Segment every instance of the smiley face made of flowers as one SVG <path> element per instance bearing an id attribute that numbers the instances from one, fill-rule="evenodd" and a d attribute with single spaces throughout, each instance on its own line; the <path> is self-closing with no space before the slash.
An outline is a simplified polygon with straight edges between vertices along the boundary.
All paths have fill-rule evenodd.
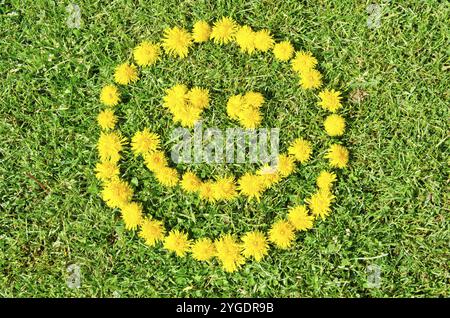
<path id="1" fill-rule="evenodd" d="M 218 237 L 190 237 L 184 230 L 166 228 L 165 220 L 152 217 L 135 198 L 135 190 L 129 182 L 122 179 L 119 164 L 123 165 L 122 155 L 128 144 L 134 154 L 141 157 L 157 182 L 168 188 L 178 187 L 190 195 L 195 195 L 209 204 L 218 204 L 235 199 L 239 196 L 258 201 L 264 192 L 292 174 L 297 164 L 307 164 L 313 153 L 312 142 L 300 137 L 291 141 L 287 153 L 279 154 L 276 169 L 264 165 L 254 172 L 247 172 L 240 176 L 218 176 L 202 179 L 190 170 L 182 173 L 171 167 L 167 156 L 161 149 L 160 135 L 146 128 L 137 132 L 128 141 L 116 126 L 119 121 L 114 111 L 122 101 L 119 87 L 132 84 L 139 80 L 139 68 L 148 68 L 158 62 L 164 54 L 182 59 L 188 55 L 193 47 L 207 41 L 220 45 L 237 45 L 243 54 L 258 52 L 273 54 L 275 59 L 281 62 L 290 62 L 294 72 L 298 73 L 300 86 L 306 90 L 322 89 L 322 75 L 317 69 L 317 60 L 310 52 L 296 51 L 289 41 L 276 42 L 268 30 L 253 31 L 250 26 L 240 26 L 232 18 L 224 17 L 215 22 L 212 27 L 205 21 L 196 21 L 191 32 L 179 27 L 167 28 L 160 44 L 147 41 L 140 43 L 133 51 L 134 63 L 128 62 L 115 67 L 114 84 L 106 84 L 100 91 L 100 101 L 104 106 L 97 118 L 101 131 L 97 146 L 99 160 L 95 168 L 96 177 L 102 184 L 101 196 L 108 207 L 119 209 L 127 230 L 138 231 L 138 235 L 149 247 L 160 243 L 168 251 L 182 257 L 189 256 L 199 261 L 211 262 L 216 258 L 226 272 L 236 271 L 248 260 L 261 261 L 268 253 L 270 248 L 288 249 L 293 245 L 296 231 L 306 231 L 312 228 L 317 217 L 323 219 L 331 213 L 331 206 L 334 201 L 333 186 L 337 179 L 334 169 L 342 169 L 348 165 L 349 151 L 338 142 L 334 141 L 325 154 L 329 168 L 320 172 L 315 181 L 317 188 L 302 204 L 290 207 L 286 215 L 274 221 L 267 232 L 255 230 L 239 234 L 226 232 Z M 185 127 L 193 127 L 201 118 L 202 111 L 208 107 L 210 100 L 209 91 L 201 87 L 189 88 L 181 83 L 167 89 L 162 104 L 173 117 L 173 122 Z M 227 115 L 246 129 L 255 129 L 261 122 L 262 116 L 261 107 L 265 99 L 260 92 L 251 92 L 230 96 L 226 106 Z M 325 119 L 323 125 L 327 135 L 336 138 L 344 134 L 346 124 L 344 118 L 336 113 L 342 106 L 340 92 L 332 89 L 324 89 L 318 92 L 318 105 L 331 113 Z"/>

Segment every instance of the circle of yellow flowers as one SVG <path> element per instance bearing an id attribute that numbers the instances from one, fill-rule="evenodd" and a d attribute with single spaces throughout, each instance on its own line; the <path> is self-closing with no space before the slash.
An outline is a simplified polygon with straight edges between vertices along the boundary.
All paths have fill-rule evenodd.
<path id="1" fill-rule="evenodd" d="M 209 261 L 216 257 L 228 273 L 238 269 L 250 258 L 259 261 L 268 254 L 270 245 L 283 249 L 289 248 L 293 243 L 296 231 L 304 231 L 312 228 L 314 220 L 319 217 L 323 219 L 331 212 L 331 205 L 335 198 L 331 188 L 336 179 L 336 174 L 331 171 L 321 171 L 316 180 L 317 191 L 305 200 L 306 204 L 291 207 L 285 218 L 274 222 L 268 232 L 252 231 L 245 233 L 238 239 L 235 235 L 227 233 L 216 239 L 202 238 L 191 240 L 185 232 L 174 229 L 167 232 L 162 221 L 144 215 L 142 206 L 133 200 L 133 189 L 128 182 L 120 178 L 119 163 L 123 149 L 127 141 L 115 128 L 117 120 L 113 110 L 121 101 L 120 92 L 114 84 L 108 84 L 101 89 L 100 100 L 106 107 L 98 113 L 97 121 L 102 131 L 97 146 L 100 161 L 95 166 L 96 176 L 102 183 L 101 197 L 110 208 L 119 208 L 126 228 L 130 230 L 139 230 L 138 235 L 151 247 L 162 241 L 164 248 L 180 257 L 185 257 L 189 252 L 197 261 Z M 291 61 L 292 69 L 299 74 L 301 87 L 305 89 L 319 89 L 322 85 L 322 75 L 316 68 L 318 61 L 310 52 L 296 51 L 289 41 L 275 42 L 268 30 L 253 31 L 250 26 L 240 26 L 230 17 L 223 17 L 211 26 L 205 21 L 196 22 L 191 33 L 181 27 L 166 28 L 161 44 L 144 41 L 133 50 L 134 62 L 141 67 L 148 67 L 156 63 L 164 51 L 167 55 L 183 58 L 187 56 L 192 46 L 210 40 L 220 45 L 236 43 L 242 53 L 272 52 L 276 60 L 283 62 Z M 186 192 L 195 193 L 208 202 L 232 200 L 239 194 L 258 201 L 263 192 L 293 172 L 296 163 L 304 164 L 310 159 L 312 152 L 311 142 L 302 138 L 295 139 L 288 148 L 288 153 L 279 155 L 276 169 L 264 165 L 255 173 L 246 173 L 236 180 L 232 177 L 220 177 L 204 181 L 188 170 L 180 178 L 176 169 L 169 167 L 167 158 L 160 148 L 160 137 L 146 128 L 131 137 L 131 150 L 144 158 L 146 166 L 163 186 L 172 187 L 179 186 Z M 173 120 L 186 127 L 192 127 L 200 118 L 202 110 L 209 105 L 209 91 L 200 87 L 187 88 L 183 83 L 166 90 L 163 104 L 173 116 Z M 261 121 L 260 107 L 264 102 L 264 96 L 257 92 L 248 92 L 243 95 L 230 96 L 227 103 L 227 114 L 248 129 L 255 129 Z M 324 122 L 325 131 L 330 136 L 342 136 L 345 130 L 345 119 L 336 113 L 342 106 L 340 92 L 330 89 L 324 89 L 318 95 L 318 105 L 331 112 Z M 138 67 L 132 63 L 122 63 L 115 68 L 114 81 L 120 85 L 127 85 L 139 80 Z M 331 168 L 343 168 L 348 165 L 349 151 L 339 143 L 333 143 L 325 155 Z"/>

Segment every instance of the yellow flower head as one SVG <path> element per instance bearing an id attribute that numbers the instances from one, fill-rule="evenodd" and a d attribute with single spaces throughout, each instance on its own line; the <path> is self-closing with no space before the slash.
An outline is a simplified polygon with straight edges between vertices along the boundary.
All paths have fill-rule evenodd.
<path id="1" fill-rule="evenodd" d="M 134 64 L 124 63 L 119 65 L 118 65 L 115 70 L 114 77 L 115 81 L 119 84 L 124 85 L 126 85 L 130 83 L 135 82 L 139 79 L 138 75 L 137 68 Z"/>
<path id="2" fill-rule="evenodd" d="M 279 174 L 283 177 L 289 176 L 294 170 L 295 166 L 294 157 L 283 154 L 280 154 L 278 157 L 277 170 Z"/>
<path id="3" fill-rule="evenodd" d="M 286 249 L 290 247 L 294 238 L 294 229 L 292 225 L 287 221 L 283 220 L 279 220 L 273 224 L 269 232 L 269 240 L 273 243 L 279 248 Z"/>
<path id="4" fill-rule="evenodd" d="M 156 151 L 152 153 L 148 153 L 144 155 L 144 160 L 146 165 L 149 170 L 155 173 L 166 167 L 167 167 L 168 164 L 167 159 L 162 151 Z"/>
<path id="5" fill-rule="evenodd" d="M 155 152 L 160 146 L 160 141 L 159 136 L 155 133 L 151 132 L 145 127 L 144 130 L 136 132 L 132 138 L 131 143 L 132 151 L 137 155 L 144 155 Z"/>
<path id="6" fill-rule="evenodd" d="M 266 30 L 261 30 L 257 32 L 256 31 L 254 42 L 255 48 L 260 51 L 265 52 L 269 51 L 274 45 L 274 41 L 271 35 L 270 36 L 270 31 Z"/>
<path id="7" fill-rule="evenodd" d="M 99 113 L 97 117 L 97 121 L 99 125 L 102 130 L 110 130 L 114 129 L 115 125 L 117 122 L 117 118 L 114 114 L 114 112 L 110 109 L 105 109 Z"/>
<path id="8" fill-rule="evenodd" d="M 298 205 L 290 209 L 288 214 L 287 217 L 289 221 L 296 230 L 304 231 L 312 228 L 313 226 L 314 217 L 309 215 L 308 215 L 307 211 L 306 206 L 302 205 Z"/>
<path id="9" fill-rule="evenodd" d="M 265 185 L 261 176 L 256 175 L 249 173 L 245 173 L 238 181 L 238 188 L 241 193 L 249 198 L 249 200 L 253 199 L 254 198 L 258 201 L 260 200 L 260 196 L 264 190 L 265 189 Z"/>
<path id="10" fill-rule="evenodd" d="M 264 256 L 268 254 L 268 244 L 267 240 L 265 236 L 262 232 L 258 231 L 252 231 L 254 232 L 249 232 L 245 234 L 242 238 L 243 245 L 243 250 L 242 254 L 247 258 L 253 257 L 256 261 L 260 261 Z"/>
<path id="11" fill-rule="evenodd" d="M 215 22 L 211 31 L 210 38 L 216 43 L 221 44 L 226 44 L 232 41 L 238 28 L 238 26 L 234 20 L 228 17 L 222 17 L 220 20 Z"/>
<path id="12" fill-rule="evenodd" d="M 241 111 L 238 116 L 239 121 L 242 126 L 247 129 L 254 129 L 258 127 L 261 124 L 262 118 L 261 114 L 259 110 L 251 107 L 249 107 L 242 110 Z"/>
<path id="13" fill-rule="evenodd" d="M 142 220 L 142 209 L 141 205 L 135 202 L 130 202 L 121 207 L 121 210 L 122 218 L 125 224 L 126 229 L 129 230 L 136 230 L 139 225 L 141 224 Z"/>
<path id="14" fill-rule="evenodd" d="M 140 231 L 138 235 L 145 240 L 145 243 L 149 246 L 154 246 L 157 242 L 162 240 L 164 237 L 165 230 L 162 222 L 160 221 L 147 218 L 142 221 Z"/>
<path id="15" fill-rule="evenodd" d="M 217 200 L 230 200 L 236 197 L 237 195 L 236 186 L 233 177 L 221 177 L 213 183 L 213 195 L 216 201 Z"/>
<path id="16" fill-rule="evenodd" d="M 249 91 L 251 92 L 247 92 L 243 97 L 243 102 L 246 107 L 250 107 L 252 108 L 259 109 L 263 104 L 265 100 L 264 101 L 264 97 L 261 93 L 257 92 Z"/>
<path id="17" fill-rule="evenodd" d="M 348 150 L 344 147 L 340 145 L 336 144 L 332 144 L 334 145 L 331 145 L 325 157 L 329 159 L 329 162 L 332 167 L 341 168 L 342 168 L 346 167 L 349 159 L 349 154 Z"/>
<path id="18" fill-rule="evenodd" d="M 312 214 L 316 217 L 320 217 L 323 219 L 328 216 L 331 211 L 331 204 L 334 200 L 335 197 L 327 190 L 320 189 L 315 193 L 308 199 L 306 201 L 308 204 Z"/>
<path id="19" fill-rule="evenodd" d="M 297 72 L 301 74 L 315 68 L 318 62 L 316 58 L 309 52 L 308 52 L 301 51 L 296 53 L 295 57 L 291 62 L 292 67 L 295 72 Z"/>
<path id="20" fill-rule="evenodd" d="M 301 73 L 300 78 L 300 84 L 302 88 L 307 89 L 314 89 L 319 88 L 322 84 L 322 76 L 320 72 L 318 70 L 314 69 L 308 69 Z"/>
<path id="21" fill-rule="evenodd" d="M 106 183 L 105 184 L 103 189 L 101 193 L 103 199 L 108 206 L 112 208 L 122 207 L 130 201 L 133 195 L 133 191 L 127 182 L 115 178 Z"/>
<path id="22" fill-rule="evenodd" d="M 124 143 L 125 143 L 125 139 L 115 132 L 111 132 L 105 133 L 101 132 L 98 142 L 97 147 L 101 161 L 110 161 L 114 163 L 118 162 L 120 158 L 119 152 L 122 151 Z"/>
<path id="23" fill-rule="evenodd" d="M 238 45 L 240 48 L 241 52 L 252 54 L 255 50 L 255 31 L 254 33 L 250 26 L 243 26 L 238 29 L 238 30 L 235 35 L 235 40 Z"/>
<path id="24" fill-rule="evenodd" d="M 301 163 L 305 163 L 309 160 L 312 153 L 312 149 L 311 144 L 310 142 L 302 138 L 296 138 L 292 143 L 288 149 L 288 153 L 293 156 L 294 156 L 297 161 Z"/>
<path id="25" fill-rule="evenodd" d="M 244 101 L 242 95 L 237 95 L 232 96 L 228 99 L 227 106 L 227 112 L 228 116 L 232 119 L 238 119 L 238 117 L 243 107 Z"/>
<path id="26" fill-rule="evenodd" d="M 134 48 L 133 53 L 134 58 L 136 62 L 139 66 L 148 66 L 153 65 L 157 61 L 160 54 L 160 49 L 159 45 L 153 43 L 148 41 L 142 41 L 138 46 Z"/>
<path id="27" fill-rule="evenodd" d="M 214 257 L 216 254 L 216 252 L 214 244 L 209 238 L 200 238 L 192 245 L 191 250 L 193 258 L 199 261 L 207 261 Z"/>
<path id="28" fill-rule="evenodd" d="M 341 100 L 340 92 L 332 89 L 331 90 L 327 89 L 322 90 L 318 95 L 320 100 L 317 104 L 323 108 L 323 109 L 328 110 L 332 112 L 336 112 L 338 109 L 342 107 Z"/>
<path id="29" fill-rule="evenodd" d="M 190 241 L 188 240 L 188 236 L 186 233 L 178 231 L 179 230 L 173 230 L 169 232 L 168 236 L 165 237 L 164 242 L 164 248 L 170 251 L 175 253 L 176 255 L 180 257 L 184 257 L 189 250 L 190 248 Z"/>
<path id="30" fill-rule="evenodd" d="M 288 41 L 284 41 L 274 45 L 273 50 L 274 55 L 277 60 L 282 61 L 288 61 L 292 56 L 294 52 L 294 48 L 290 42 Z"/>
<path id="31" fill-rule="evenodd" d="M 241 253 L 242 247 L 238 244 L 233 236 L 229 234 L 225 234 L 214 243 L 217 253 L 217 257 L 222 264 L 223 267 L 226 272 L 233 272 L 237 270 L 241 265 L 245 263 L 245 259 Z"/>
<path id="32" fill-rule="evenodd" d="M 183 174 L 182 179 L 180 183 L 182 189 L 188 192 L 194 192 L 199 191 L 199 190 L 201 186 L 201 181 L 194 173 L 190 172 L 187 172 Z"/>
<path id="33" fill-rule="evenodd" d="M 243 96 L 239 94 L 230 97 L 227 103 L 227 113 L 230 118 L 239 120 L 240 124 L 245 128 L 249 129 L 253 129 L 257 128 L 260 124 L 262 120 L 262 116 L 259 109 L 264 102 L 264 97 L 261 93 L 257 92 L 250 91 Z"/>
<path id="34" fill-rule="evenodd" d="M 325 119 L 324 124 L 325 130 L 329 136 L 341 136 L 344 134 L 345 128 L 345 120 L 342 116 L 335 114 L 331 114 Z"/>
<path id="35" fill-rule="evenodd" d="M 185 106 L 188 100 L 188 91 L 187 87 L 183 84 L 178 84 L 173 86 L 173 87 L 166 90 L 166 94 L 163 99 L 163 105 L 169 109 L 172 113 L 176 112 L 179 109 Z"/>
<path id="36" fill-rule="evenodd" d="M 276 167 L 272 167 L 267 164 L 260 168 L 257 173 L 260 177 L 265 189 L 266 189 L 277 183 L 281 180 L 281 176 L 278 172 Z"/>
<path id="37" fill-rule="evenodd" d="M 201 114 L 202 110 L 198 108 L 192 107 L 188 106 L 190 105 L 186 105 L 182 107 L 181 107 L 173 112 L 173 120 L 176 122 L 180 122 L 181 126 L 186 127 L 190 127 L 190 128 L 194 127 L 197 122 L 201 119 Z"/>
<path id="38" fill-rule="evenodd" d="M 105 105 L 110 107 L 115 106 L 120 102 L 120 96 L 117 87 L 113 85 L 107 85 L 102 88 L 100 95 L 100 101 Z"/>
<path id="39" fill-rule="evenodd" d="M 179 56 L 177 57 L 183 58 L 188 55 L 189 48 L 192 44 L 192 38 L 189 32 L 182 28 L 176 27 L 172 27 L 174 28 L 169 28 L 164 31 L 164 37 L 162 45 L 167 54 L 174 56 Z"/>
<path id="40" fill-rule="evenodd" d="M 206 181 L 201 184 L 200 187 L 199 195 L 202 200 L 205 200 L 209 202 L 213 202 L 215 201 L 214 188 L 214 182 L 210 181 Z"/>
<path id="41" fill-rule="evenodd" d="M 193 28 L 192 35 L 194 42 L 198 43 L 205 42 L 208 40 L 211 33 L 211 28 L 207 22 L 205 21 L 198 21 L 194 24 Z"/>
<path id="42" fill-rule="evenodd" d="M 96 174 L 97 179 L 106 182 L 114 178 L 118 177 L 120 172 L 118 167 L 116 163 L 109 161 L 104 161 L 97 163 L 95 168 Z"/>
<path id="43" fill-rule="evenodd" d="M 317 185 L 321 190 L 330 191 L 333 183 L 335 182 L 337 178 L 335 173 L 326 171 L 321 171 L 316 181 Z"/>
<path id="44" fill-rule="evenodd" d="M 182 126 L 187 127 L 193 127 L 201 118 L 201 111 L 209 105 L 209 94 L 208 90 L 197 87 L 192 88 L 189 92 L 185 85 L 181 84 L 177 84 L 171 88 L 166 90 L 166 94 L 164 97 L 164 106 L 167 107 L 173 116 L 173 121 L 181 123 Z"/>
<path id="45" fill-rule="evenodd" d="M 155 176 L 160 184 L 167 187 L 172 187 L 176 186 L 179 180 L 177 170 L 169 167 L 164 167 L 162 168 L 161 168 L 155 172 Z"/>
<path id="46" fill-rule="evenodd" d="M 201 110 L 205 108 L 209 105 L 209 90 L 198 87 L 194 87 L 189 91 L 188 95 L 188 99 L 192 106 Z"/>

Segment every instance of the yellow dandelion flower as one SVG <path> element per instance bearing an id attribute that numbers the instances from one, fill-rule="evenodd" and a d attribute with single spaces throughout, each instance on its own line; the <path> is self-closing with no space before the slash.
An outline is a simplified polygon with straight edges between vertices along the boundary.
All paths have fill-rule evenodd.
<path id="1" fill-rule="evenodd" d="M 215 201 L 214 188 L 214 183 L 211 181 L 206 181 L 201 184 L 200 187 L 199 195 L 202 200 L 205 200 L 209 202 L 213 202 Z"/>
<path id="2" fill-rule="evenodd" d="M 106 182 L 114 178 L 118 177 L 120 172 L 118 167 L 116 163 L 109 161 L 103 161 L 97 163 L 95 168 L 96 174 L 96 178 L 102 181 Z"/>
<path id="3" fill-rule="evenodd" d="M 244 101 L 242 95 L 237 95 L 232 96 L 228 99 L 227 106 L 227 113 L 230 118 L 233 119 L 237 120 L 240 113 L 243 107 Z"/>
<path id="4" fill-rule="evenodd" d="M 142 41 L 138 46 L 134 48 L 133 53 L 134 58 L 136 62 L 139 66 L 149 66 L 154 64 L 158 60 L 160 53 L 160 49 L 159 45 L 153 43 L 148 41 Z"/>
<path id="5" fill-rule="evenodd" d="M 163 168 L 167 167 L 168 164 L 167 159 L 162 151 L 156 151 L 152 153 L 148 153 L 144 155 L 144 160 L 147 167 L 150 171 L 154 172 L 154 173 L 159 171 Z"/>
<path id="6" fill-rule="evenodd" d="M 327 190 L 320 189 L 315 193 L 308 199 L 306 201 L 308 204 L 311 212 L 313 216 L 317 217 L 321 217 L 323 219 L 328 216 L 331 211 L 331 204 L 334 200 L 335 197 Z"/>
<path id="7" fill-rule="evenodd" d="M 154 152 L 158 149 L 160 145 L 160 141 L 159 137 L 156 133 L 150 132 L 146 127 L 141 131 L 136 132 L 131 141 L 131 147 L 133 152 L 137 155 L 145 155 Z"/>
<path id="8" fill-rule="evenodd" d="M 312 228 L 313 226 L 314 217 L 309 215 L 308 215 L 306 206 L 302 205 L 298 205 L 290 209 L 288 214 L 287 217 L 289 221 L 296 230 L 304 231 Z"/>
<path id="9" fill-rule="evenodd" d="M 105 105 L 110 107 L 115 106 L 120 102 L 120 95 L 116 86 L 112 85 L 107 85 L 102 88 L 100 95 L 100 101 Z"/>
<path id="10" fill-rule="evenodd" d="M 314 69 L 309 69 L 301 73 L 300 78 L 300 84 L 302 88 L 307 89 L 314 89 L 319 88 L 322 84 L 322 76 L 320 72 L 318 70 Z"/>
<path id="11" fill-rule="evenodd" d="M 317 185 L 321 190 L 330 191 L 333 183 L 335 182 L 337 178 L 335 173 L 326 171 L 321 171 L 316 181 Z"/>
<path id="12" fill-rule="evenodd" d="M 292 69 L 296 72 L 297 72 L 301 74 L 308 71 L 309 70 L 315 68 L 318 62 L 316 58 L 309 52 L 308 52 L 301 51 L 296 53 L 295 58 L 291 61 Z"/>
<path id="13" fill-rule="evenodd" d="M 277 170 L 279 174 L 283 177 L 289 176 L 293 171 L 294 171 L 295 167 L 294 157 L 288 155 L 282 154 L 281 153 L 278 157 Z"/>
<path id="14" fill-rule="evenodd" d="M 269 232 L 269 240 L 273 243 L 279 248 L 286 249 L 290 247 L 294 238 L 294 229 L 292 225 L 287 221 L 283 220 L 279 220 L 273 224 Z"/>
<path id="15" fill-rule="evenodd" d="M 117 118 L 114 113 L 111 109 L 105 109 L 98 114 L 97 119 L 98 124 L 101 128 L 103 130 L 113 130 L 117 122 Z"/>
<path id="16" fill-rule="evenodd" d="M 271 35 L 269 30 L 261 30 L 256 32 L 254 40 L 255 49 L 265 52 L 269 51 L 274 45 L 274 41 Z"/>
<path id="17" fill-rule="evenodd" d="M 169 28 L 164 31 L 164 36 L 162 45 L 167 54 L 174 56 L 178 56 L 179 58 L 183 58 L 187 56 L 189 51 L 189 48 L 192 44 L 192 38 L 189 32 L 182 28 L 176 27 L 172 27 L 174 28 Z"/>
<path id="18" fill-rule="evenodd" d="M 176 186 L 179 180 L 178 174 L 177 170 L 169 167 L 165 167 L 161 168 L 155 172 L 155 176 L 159 183 L 167 187 L 172 187 Z"/>
<path id="19" fill-rule="evenodd" d="M 305 163 L 309 160 L 312 153 L 312 149 L 311 144 L 310 142 L 302 138 L 296 138 L 292 143 L 288 149 L 288 153 L 293 156 L 294 156 L 297 161 L 301 163 Z"/>
<path id="20" fill-rule="evenodd" d="M 180 183 L 182 189 L 188 192 L 194 192 L 199 191 L 200 188 L 202 183 L 201 181 L 194 173 L 190 172 L 185 172 L 182 177 L 182 179 Z"/>
<path id="21" fill-rule="evenodd" d="M 325 129 L 326 133 L 330 136 L 341 136 L 344 134 L 345 128 L 345 120 L 342 116 L 335 114 L 331 114 L 325 119 L 324 124 Z"/>
<path id="22" fill-rule="evenodd" d="M 252 231 L 254 232 L 249 232 L 244 235 L 241 239 L 242 239 L 243 245 L 242 243 L 243 249 L 242 254 L 247 258 L 253 257 L 256 261 L 260 261 L 264 256 L 268 254 L 268 244 L 267 240 L 265 236 L 262 232 L 258 231 Z"/>
<path id="23" fill-rule="evenodd" d="M 119 84 L 124 85 L 126 85 L 130 83 L 135 82 L 139 79 L 138 75 L 137 68 L 134 64 L 124 63 L 119 65 L 118 65 L 115 70 L 114 77 L 115 81 Z"/>
<path id="24" fill-rule="evenodd" d="M 264 97 L 261 93 L 250 91 L 252 92 L 247 92 L 243 97 L 243 102 L 245 106 L 253 108 L 258 109 L 261 107 L 265 100 L 264 101 Z"/>
<path id="25" fill-rule="evenodd" d="M 273 50 L 274 55 L 277 60 L 282 61 L 288 61 L 292 56 L 294 52 L 294 48 L 292 45 L 289 41 L 282 41 L 284 42 L 277 43 L 274 45 Z"/>
<path id="26" fill-rule="evenodd" d="M 188 91 L 187 87 L 183 84 L 177 84 L 172 87 L 166 90 L 166 94 L 163 99 L 163 105 L 166 107 L 173 113 L 178 109 L 185 106 L 188 100 Z"/>
<path id="27" fill-rule="evenodd" d="M 322 90 L 318 95 L 320 100 L 317 104 L 323 108 L 323 109 L 328 110 L 332 112 L 336 112 L 338 109 L 342 107 L 341 100 L 341 93 L 332 89 L 331 90 L 327 89 Z"/>
<path id="28" fill-rule="evenodd" d="M 190 248 L 190 244 L 191 244 L 186 233 L 178 231 L 179 230 L 173 230 L 169 232 L 168 236 L 165 237 L 164 242 L 164 248 L 168 250 L 169 251 L 174 252 L 177 256 L 182 257 L 186 255 Z"/>
<path id="29" fill-rule="evenodd" d="M 281 180 L 281 176 L 278 172 L 276 167 L 268 166 L 270 165 L 266 164 L 257 171 L 257 173 L 260 177 L 261 181 L 263 184 L 265 189 L 266 189 L 277 183 Z"/>
<path id="30" fill-rule="evenodd" d="M 106 183 L 105 184 L 103 189 L 101 193 L 103 199 L 108 206 L 112 208 L 122 207 L 131 200 L 133 195 L 133 191 L 127 182 L 120 180 L 115 178 Z"/>
<path id="31" fill-rule="evenodd" d="M 215 247 L 213 242 L 208 238 L 200 238 L 192 245 L 191 249 L 192 255 L 195 260 L 202 261 L 207 261 L 214 257 L 216 253 Z"/>
<path id="32" fill-rule="evenodd" d="M 189 91 L 188 95 L 188 99 L 193 107 L 197 108 L 202 110 L 202 109 L 206 108 L 209 104 L 209 90 L 198 87 L 194 87 Z"/>
<path id="33" fill-rule="evenodd" d="M 223 267 L 226 272 L 233 272 L 237 270 L 241 266 L 245 263 L 245 258 L 241 253 L 242 249 L 241 245 L 237 242 L 233 236 L 229 234 L 225 234 L 214 243 L 217 253 L 217 257 L 221 263 Z"/>
<path id="34" fill-rule="evenodd" d="M 198 21 L 194 24 L 192 34 L 193 40 L 194 42 L 199 43 L 205 42 L 209 39 L 211 32 L 211 28 L 207 22 L 205 21 Z"/>
<path id="35" fill-rule="evenodd" d="M 232 41 L 238 28 L 238 26 L 234 20 L 228 17 L 222 17 L 220 20 L 215 22 L 212 29 L 210 36 L 214 43 L 221 44 L 226 44 Z"/>
<path id="36" fill-rule="evenodd" d="M 336 144 L 332 144 L 334 145 L 331 145 L 325 157 L 329 159 L 329 162 L 332 167 L 341 168 L 342 168 L 346 167 L 349 159 L 349 154 L 348 150 L 344 147 L 340 145 Z"/>
<path id="37" fill-rule="evenodd" d="M 238 188 L 241 193 L 249 198 L 249 200 L 253 199 L 254 198 L 258 201 L 260 200 L 260 196 L 263 191 L 264 191 L 265 187 L 263 180 L 260 176 L 249 173 L 245 173 L 238 181 Z"/>
<path id="38" fill-rule="evenodd" d="M 238 45 L 240 48 L 241 52 L 252 54 L 255 50 L 255 32 L 248 26 L 243 26 L 238 29 L 238 30 L 235 35 L 235 40 Z"/>
<path id="39" fill-rule="evenodd" d="M 127 230 L 136 230 L 137 228 L 141 223 L 143 214 L 141 205 L 135 202 L 130 202 L 121 207 L 121 214 Z"/>
<path id="40" fill-rule="evenodd" d="M 214 182 L 212 187 L 213 193 L 215 200 L 230 200 L 236 197 L 237 196 L 236 185 L 233 177 L 221 177 Z"/>
<path id="41" fill-rule="evenodd" d="M 247 129 L 254 129 L 258 127 L 261 124 L 262 118 L 260 111 L 251 107 L 242 110 L 239 114 L 239 121 L 241 125 L 242 126 Z"/>
<path id="42" fill-rule="evenodd" d="M 153 246 L 159 241 L 163 240 L 165 232 L 164 226 L 162 222 L 157 220 L 149 219 L 151 218 L 147 218 L 142 221 L 140 231 L 138 235 L 145 240 L 145 242 L 149 247 Z"/>
<path id="43" fill-rule="evenodd" d="M 114 163 L 118 162 L 120 158 L 120 150 L 121 152 L 125 143 L 125 139 L 121 137 L 118 133 L 114 132 L 103 133 L 103 131 L 100 135 L 98 142 L 97 147 L 101 161 L 110 161 Z"/>
<path id="44" fill-rule="evenodd" d="M 173 119 L 175 122 L 179 122 L 183 127 L 187 127 L 191 128 L 195 126 L 195 124 L 201 119 L 201 115 L 202 109 L 190 107 L 186 105 L 182 107 L 181 107 L 173 112 Z"/>

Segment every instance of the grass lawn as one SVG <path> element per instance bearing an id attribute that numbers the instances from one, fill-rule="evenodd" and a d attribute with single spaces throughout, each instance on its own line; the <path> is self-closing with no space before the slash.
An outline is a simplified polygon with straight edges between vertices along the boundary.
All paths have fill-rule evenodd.
<path id="1" fill-rule="evenodd" d="M 444 1 L 379 1 L 382 13 L 378 28 L 368 28 L 368 1 L 255 1 L 162 0 L 148 1 L 73 1 L 80 7 L 82 23 L 80 29 L 67 27 L 67 1 L 22 1 L 0 0 L 0 201 L 0 297 L 221 297 L 450 297 L 449 157 L 450 5 Z M 118 210 L 109 209 L 100 198 L 101 187 L 93 171 L 97 159 L 96 142 L 100 132 L 95 119 L 101 107 L 98 97 L 102 85 L 111 83 L 115 65 L 131 59 L 131 49 L 144 39 L 159 41 L 165 28 L 178 25 L 190 29 L 197 19 L 212 21 L 228 15 L 241 24 L 270 29 L 277 41 L 289 39 L 297 49 L 310 50 L 317 58 L 326 86 L 343 91 L 347 130 L 341 141 L 351 152 L 349 167 L 338 172 L 339 180 L 334 192 L 337 198 L 330 216 L 314 224 L 314 229 L 297 235 L 295 245 L 286 251 L 271 247 L 269 255 L 260 262 L 247 262 L 237 273 L 225 273 L 216 260 L 206 264 L 170 254 L 159 245 L 149 249 L 135 232 L 126 231 Z M 328 164 L 322 157 L 332 140 L 323 131 L 323 120 L 327 113 L 317 106 L 317 91 L 303 91 L 289 64 L 275 61 L 272 54 L 242 54 L 235 45 L 219 46 L 209 42 L 193 49 L 185 60 L 165 57 L 159 64 L 142 72 L 140 81 L 123 89 L 128 101 L 119 106 L 120 128 L 128 138 L 138 129 L 152 127 L 166 140 L 174 125 L 170 115 L 159 106 L 165 89 L 178 82 L 209 88 L 213 105 L 204 113 L 205 125 L 225 128 L 235 124 L 226 117 L 225 104 L 229 95 L 250 90 L 265 92 L 263 127 L 281 127 L 281 152 L 294 137 L 305 136 L 314 143 L 314 159 L 265 194 L 260 203 L 240 199 L 228 204 L 206 204 L 176 188 L 171 190 L 160 187 L 139 158 L 126 151 L 122 166 L 123 177 L 136 187 L 136 197 L 148 211 L 171 227 L 187 230 L 192 237 L 213 236 L 228 232 L 241 234 L 250 229 L 265 230 L 292 205 L 303 201 L 314 189 L 315 175 Z M 202 176 L 233 171 L 238 176 L 252 166 L 199 165 L 193 169 Z M 80 266 L 81 280 L 80 288 L 68 288 L 69 265 Z M 379 285 L 370 286 L 375 271 L 380 270 Z"/>

